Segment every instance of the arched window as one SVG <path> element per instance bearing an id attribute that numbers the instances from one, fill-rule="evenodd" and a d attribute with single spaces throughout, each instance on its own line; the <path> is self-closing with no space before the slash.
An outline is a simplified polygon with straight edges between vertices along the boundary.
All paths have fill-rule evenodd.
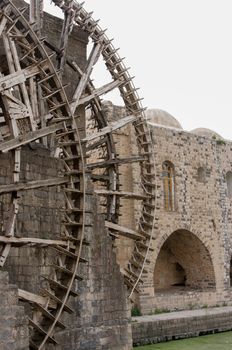
<path id="1" fill-rule="evenodd" d="M 227 191 L 228 197 L 232 197 L 232 172 L 230 171 L 229 172 L 228 171 L 226 175 Z"/>
<path id="2" fill-rule="evenodd" d="M 166 210 L 170 211 L 174 211 L 175 209 L 175 175 L 174 166 L 171 162 L 167 161 L 166 160 L 163 164 L 163 173 L 164 193 L 164 206 Z"/>
<path id="3" fill-rule="evenodd" d="M 200 182 L 204 183 L 206 179 L 206 171 L 204 167 L 199 167 L 197 171 L 197 180 Z"/>

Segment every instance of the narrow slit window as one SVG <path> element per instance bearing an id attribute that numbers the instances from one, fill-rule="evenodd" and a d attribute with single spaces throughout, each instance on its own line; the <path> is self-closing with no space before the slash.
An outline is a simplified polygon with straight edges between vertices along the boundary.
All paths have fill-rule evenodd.
<path id="1" fill-rule="evenodd" d="M 230 171 L 229 172 L 228 171 L 226 175 L 227 191 L 228 197 L 232 197 L 232 172 Z"/>
<path id="2" fill-rule="evenodd" d="M 171 162 L 167 161 L 166 160 L 163 164 L 163 173 L 164 193 L 164 204 L 165 210 L 170 211 L 174 211 L 175 209 L 175 175 L 174 166 Z"/>

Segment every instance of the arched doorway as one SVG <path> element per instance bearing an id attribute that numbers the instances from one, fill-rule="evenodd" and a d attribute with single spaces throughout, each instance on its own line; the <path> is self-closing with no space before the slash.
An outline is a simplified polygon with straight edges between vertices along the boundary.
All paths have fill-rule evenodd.
<path id="1" fill-rule="evenodd" d="M 190 232 L 185 230 L 178 230 L 171 234 L 171 235 L 165 242 L 161 248 L 156 263 L 154 273 L 154 282 L 155 292 L 163 291 L 185 291 L 194 289 L 195 290 L 206 290 L 215 288 L 215 276 L 212 261 L 208 250 L 199 238 Z"/>

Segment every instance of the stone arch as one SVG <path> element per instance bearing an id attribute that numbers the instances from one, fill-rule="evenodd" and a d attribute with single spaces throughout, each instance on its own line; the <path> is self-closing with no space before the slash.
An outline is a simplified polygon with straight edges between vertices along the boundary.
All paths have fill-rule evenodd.
<path id="1" fill-rule="evenodd" d="M 173 163 L 168 160 L 167 160 L 163 162 L 162 167 L 163 188 L 164 198 L 164 206 L 165 210 L 170 211 L 174 211 L 175 209 L 176 194 L 175 175 L 175 168 Z"/>
<path id="2" fill-rule="evenodd" d="M 162 290 L 169 290 L 174 288 L 177 289 L 181 287 L 181 290 L 190 289 L 206 290 L 215 288 L 215 275 L 211 256 L 209 250 L 199 238 L 188 230 L 180 229 L 173 232 L 165 241 L 161 247 L 158 254 L 154 270 L 154 284 L 155 292 Z"/>
<path id="3" fill-rule="evenodd" d="M 232 197 L 232 172 L 230 171 L 229 170 L 226 174 L 226 178 L 227 190 L 228 197 Z"/>

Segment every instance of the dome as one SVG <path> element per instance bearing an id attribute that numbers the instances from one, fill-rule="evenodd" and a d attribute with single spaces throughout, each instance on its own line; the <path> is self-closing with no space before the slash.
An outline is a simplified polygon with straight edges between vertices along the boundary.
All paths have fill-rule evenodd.
<path id="1" fill-rule="evenodd" d="M 179 129 L 183 129 L 181 125 L 178 121 L 177 119 L 176 119 L 171 115 L 167 112 L 159 109 L 150 109 L 145 112 L 148 121 L 152 123 L 159 124 L 165 126 Z"/>
<path id="2" fill-rule="evenodd" d="M 219 134 L 214 131 L 210 129 L 204 128 L 197 128 L 191 131 L 190 132 L 199 136 L 208 137 L 206 138 L 215 139 L 223 139 Z"/>

